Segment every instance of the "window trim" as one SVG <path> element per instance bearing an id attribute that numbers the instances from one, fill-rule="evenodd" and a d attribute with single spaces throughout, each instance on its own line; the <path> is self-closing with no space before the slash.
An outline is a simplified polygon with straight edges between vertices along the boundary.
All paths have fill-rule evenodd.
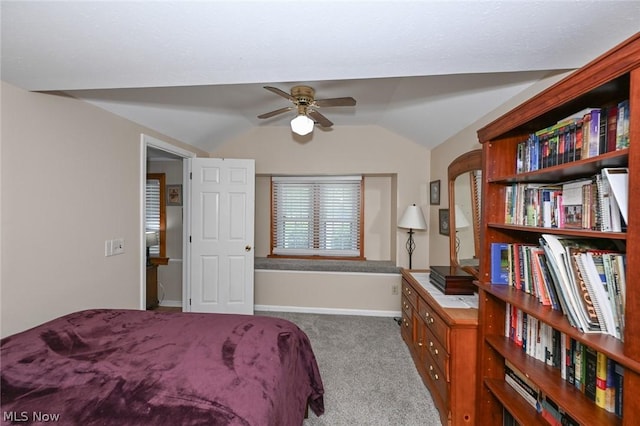
<path id="1" fill-rule="evenodd" d="M 270 180 L 270 234 L 270 249 L 267 258 L 280 258 L 303 259 L 318 260 L 316 259 L 337 260 L 343 260 L 362 261 L 366 260 L 364 253 L 365 238 L 364 229 L 364 211 L 365 179 L 364 175 L 360 175 L 360 198 L 359 227 L 359 256 L 345 256 L 315 255 L 275 254 L 274 250 L 276 242 L 275 239 L 276 231 L 274 218 L 276 214 L 276 209 L 274 197 L 274 175 Z M 290 176 L 293 178 L 309 179 L 316 178 L 319 180 L 338 178 L 342 175 L 330 176 L 310 176 L 302 175 L 300 176 Z"/>
<path id="2" fill-rule="evenodd" d="M 166 205 L 165 192 L 166 188 L 165 179 L 165 173 L 147 173 L 147 180 L 158 180 L 160 183 L 160 189 L 159 193 L 160 201 L 159 205 L 160 207 L 160 227 L 159 231 L 160 247 L 158 258 L 162 259 L 166 258 Z M 156 257 L 154 256 L 152 259 Z"/>

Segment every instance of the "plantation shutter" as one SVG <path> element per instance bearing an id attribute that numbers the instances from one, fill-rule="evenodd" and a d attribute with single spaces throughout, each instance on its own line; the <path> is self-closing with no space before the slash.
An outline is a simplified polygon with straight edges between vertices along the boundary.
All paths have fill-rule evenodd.
<path id="1" fill-rule="evenodd" d="M 161 220 L 160 211 L 160 181 L 156 179 L 148 179 L 146 185 L 146 201 L 145 216 L 146 230 L 160 232 L 160 224 Z M 150 255 L 158 256 L 160 251 L 160 244 L 149 248 Z"/>
<path id="2" fill-rule="evenodd" d="M 361 255 L 361 248 L 362 186 L 362 176 L 323 176 L 319 177 L 272 177 L 273 212 L 272 221 L 272 252 L 279 255 L 356 257 Z"/>

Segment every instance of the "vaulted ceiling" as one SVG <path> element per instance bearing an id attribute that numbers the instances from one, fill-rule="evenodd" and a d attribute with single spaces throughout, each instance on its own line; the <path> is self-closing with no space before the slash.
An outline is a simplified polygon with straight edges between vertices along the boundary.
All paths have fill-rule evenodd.
<path id="1" fill-rule="evenodd" d="M 315 87 L 317 99 L 350 96 L 357 100 L 357 106 L 324 108 L 319 110 L 336 124 L 328 131 L 339 132 L 341 126 L 378 125 L 432 148 L 550 73 L 579 67 L 640 30 L 640 1 L 338 1 L 334 0 L 278 1 L 1 1 L 1 80 L 32 91 L 62 91 L 207 151 L 256 126 L 287 126 L 294 113 L 282 114 L 266 120 L 257 120 L 256 115 L 290 105 L 288 101 L 262 88 L 268 84 L 288 92 L 291 86 L 303 84 Z"/>

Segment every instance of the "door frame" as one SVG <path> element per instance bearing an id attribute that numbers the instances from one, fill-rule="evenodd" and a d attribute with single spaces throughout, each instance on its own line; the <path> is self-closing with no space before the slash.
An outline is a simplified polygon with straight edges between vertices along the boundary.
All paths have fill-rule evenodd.
<path id="1" fill-rule="evenodd" d="M 197 157 L 196 153 L 176 146 L 151 136 L 143 133 L 140 139 L 140 181 L 139 185 L 140 191 L 140 204 L 139 208 L 140 220 L 139 244 L 140 262 L 140 280 L 139 284 L 140 292 L 140 301 L 139 306 L 141 310 L 146 310 L 146 240 L 144 234 L 145 225 L 146 195 L 147 155 L 147 149 L 152 148 L 167 152 L 173 155 L 183 158 L 183 188 L 188 188 L 189 183 L 187 166 L 190 159 Z M 187 224 L 183 222 L 183 293 L 182 301 L 184 310 L 186 297 L 185 292 L 188 276 L 184 265 L 189 261 Z M 189 217 L 190 211 L 189 206 L 188 191 L 183 190 L 183 201 L 184 217 Z"/>

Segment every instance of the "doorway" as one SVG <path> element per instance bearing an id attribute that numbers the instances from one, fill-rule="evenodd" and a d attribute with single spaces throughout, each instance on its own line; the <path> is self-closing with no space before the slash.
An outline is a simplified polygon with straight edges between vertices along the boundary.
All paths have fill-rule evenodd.
<path id="1" fill-rule="evenodd" d="M 195 153 L 182 149 L 147 135 L 143 134 L 141 138 L 141 174 L 140 178 L 141 196 L 141 229 L 146 230 L 146 186 L 148 173 L 163 173 L 165 177 L 165 183 L 172 188 L 182 189 L 182 196 L 179 203 L 174 202 L 166 206 L 166 262 L 157 267 L 157 284 L 149 284 L 157 290 L 158 308 L 163 309 L 183 309 L 185 302 L 185 260 L 186 246 L 185 242 L 186 228 L 183 211 L 189 198 L 185 200 L 188 176 L 186 172 L 188 159 L 196 157 Z M 141 252 L 140 309 L 147 309 L 148 304 L 147 297 L 147 253 L 146 240 L 143 232 L 141 236 Z M 154 281 L 153 276 L 149 276 L 150 280 Z"/>

